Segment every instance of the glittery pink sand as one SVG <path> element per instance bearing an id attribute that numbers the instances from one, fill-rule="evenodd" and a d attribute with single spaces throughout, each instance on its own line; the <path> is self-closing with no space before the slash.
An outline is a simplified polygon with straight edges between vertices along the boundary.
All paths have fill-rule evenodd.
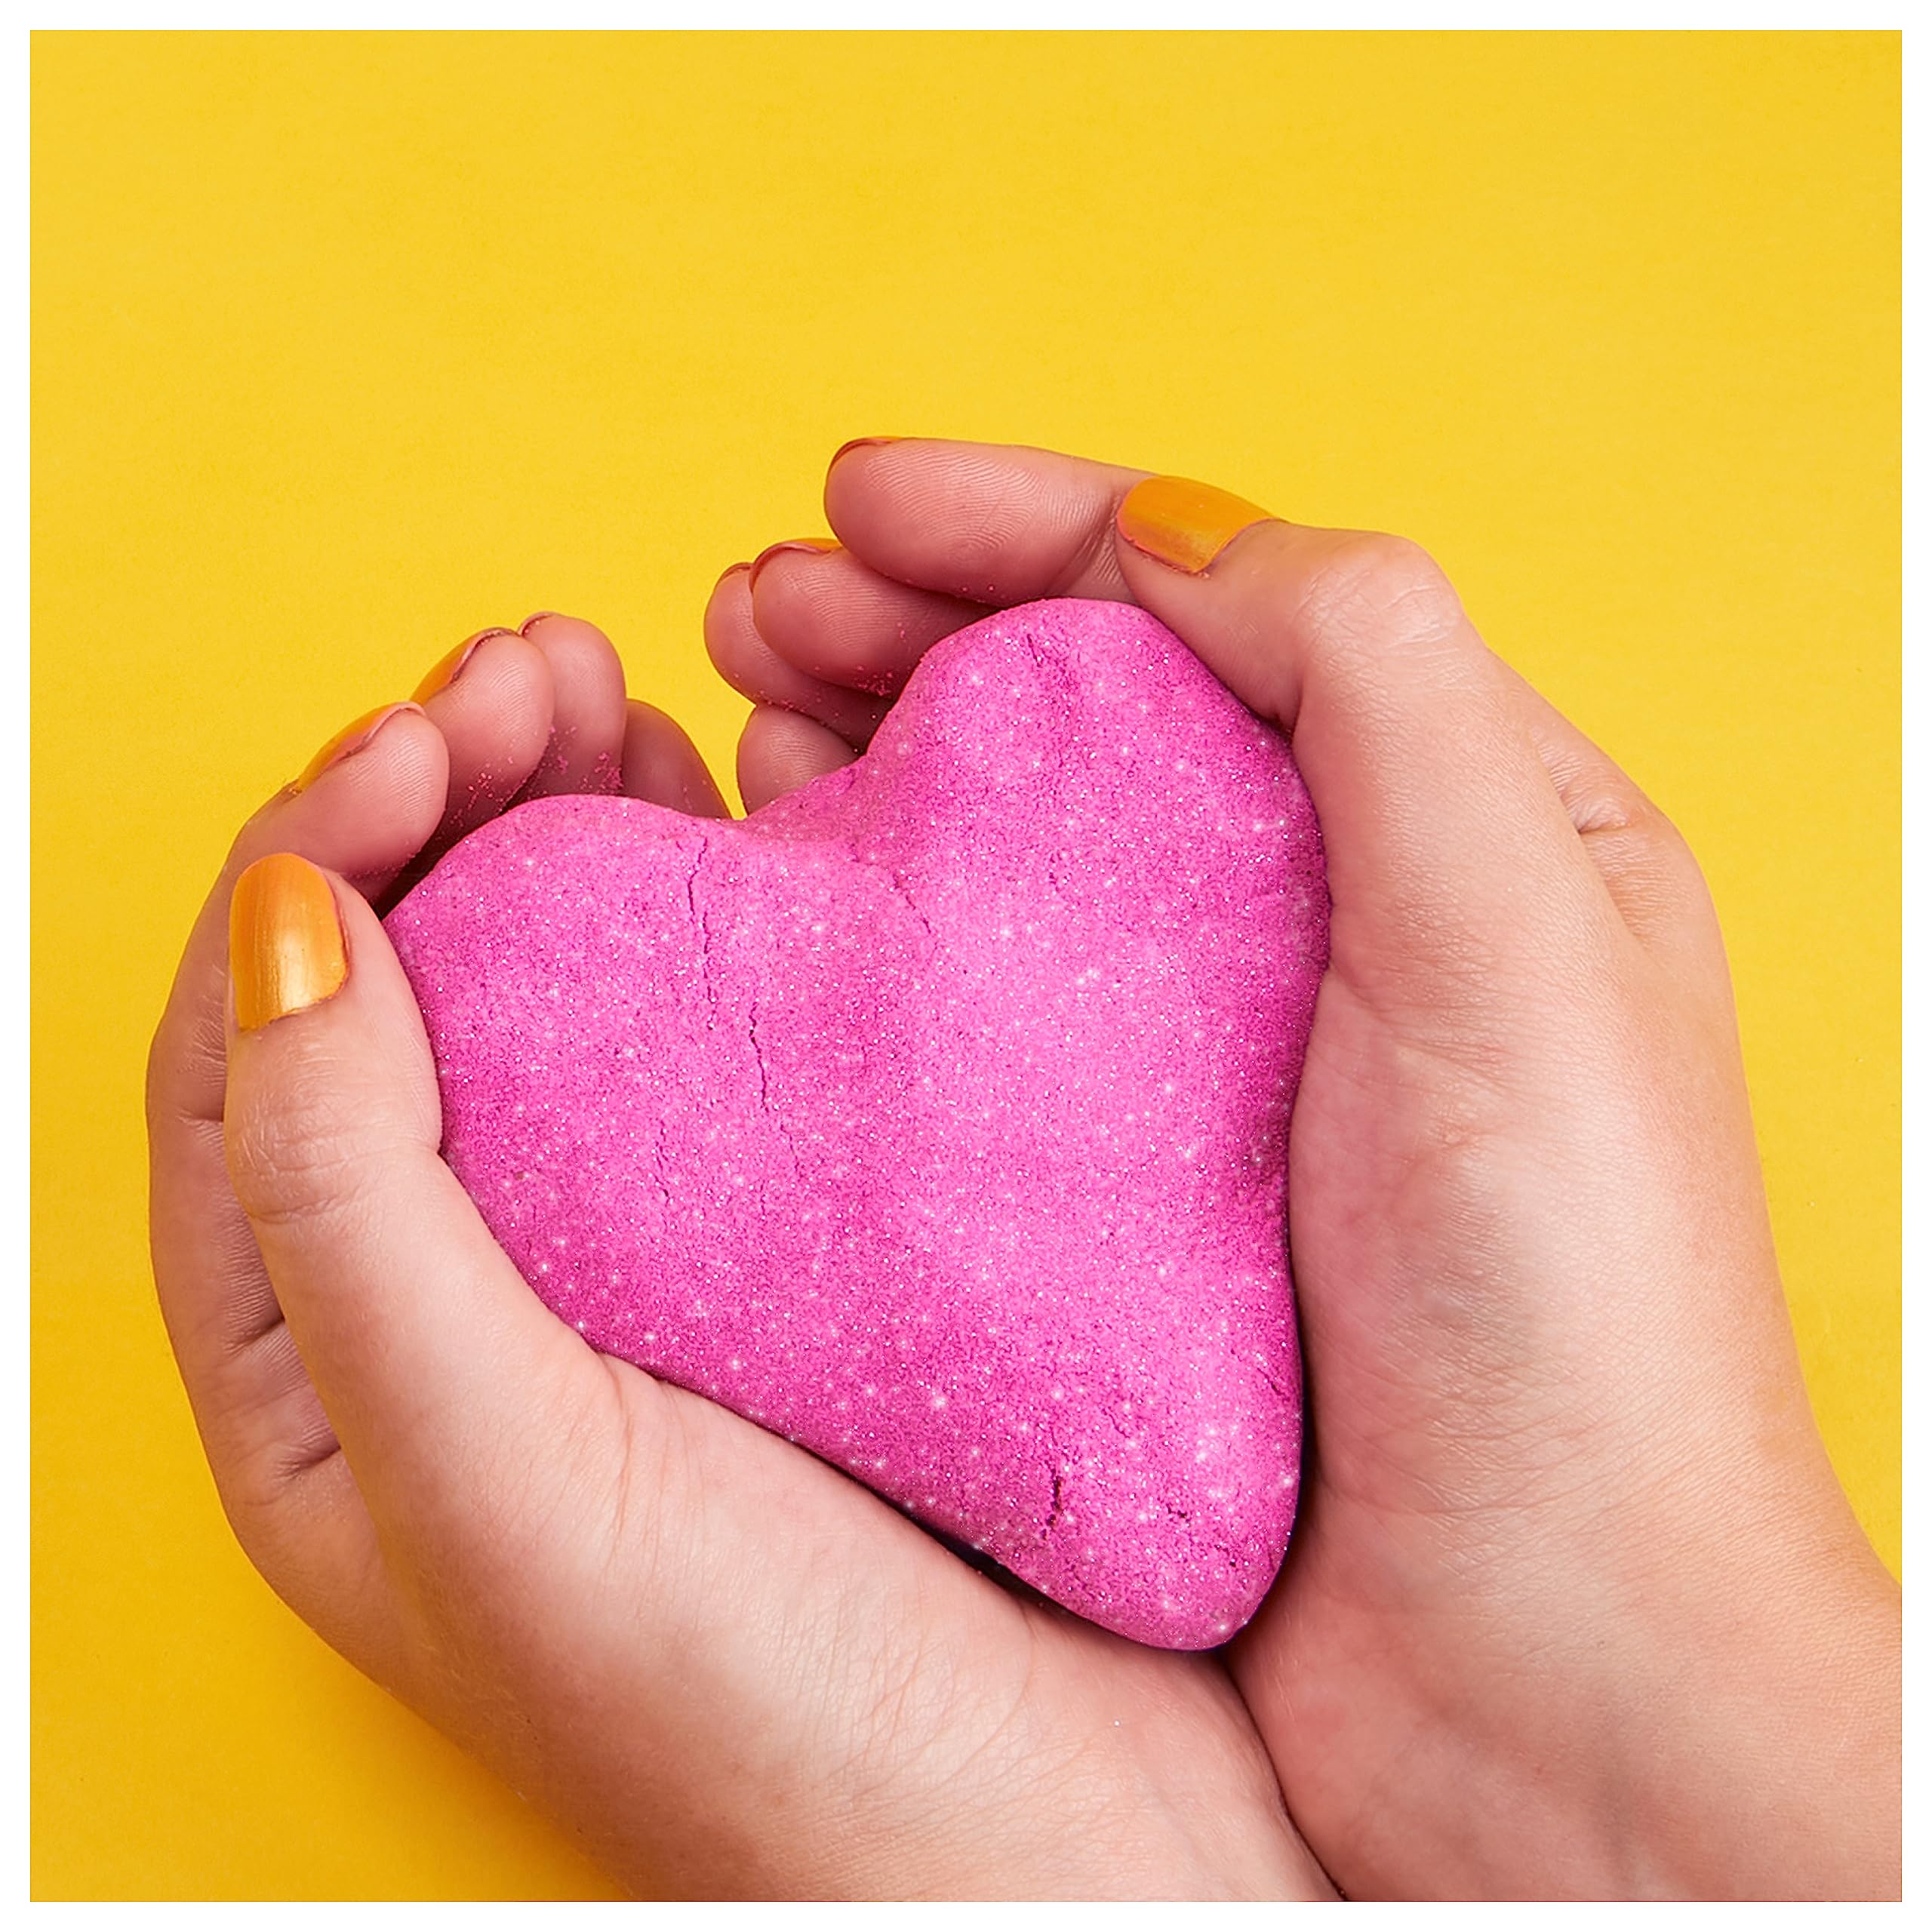
<path id="1" fill-rule="evenodd" d="M 861 760 L 738 823 L 695 820 L 623 798 L 549 798 L 516 809 L 461 842 L 390 915 L 387 926 L 422 1004 L 440 1072 L 447 1158 L 537 1293 L 594 1343 L 789 1437 L 1084 1617 L 1146 1643 L 1189 1649 L 1219 1643 L 1252 1615 L 1280 1564 L 1296 1506 L 1302 1404 L 1285 1243 L 1285 1130 L 1327 947 L 1327 902 L 1315 817 L 1279 734 L 1251 715 L 1161 624 L 1130 606 L 1061 600 L 997 614 L 934 648 Z"/>

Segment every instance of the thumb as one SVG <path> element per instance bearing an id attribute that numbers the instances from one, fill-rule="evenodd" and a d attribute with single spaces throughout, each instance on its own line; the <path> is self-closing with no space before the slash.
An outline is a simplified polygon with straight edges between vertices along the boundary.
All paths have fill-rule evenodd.
<path id="1" fill-rule="evenodd" d="M 1476 992 L 1550 970 L 1579 943 L 1614 928 L 1615 913 L 1542 759 L 1513 675 L 1481 642 L 1441 572 L 1416 546 L 1389 536 L 1291 525 L 1223 491 L 1176 478 L 1151 477 L 1128 491 L 1116 515 L 1114 551 L 1132 595 L 1177 632 L 1239 697 L 1286 731 L 1322 824 L 1334 909 L 1334 963 L 1358 983 L 1426 968 L 1432 1007 L 1449 978 Z"/>
<path id="2" fill-rule="evenodd" d="M 304 859 L 284 852 L 258 860 L 237 879 L 230 909 L 230 1000 L 224 1129 L 229 1171 L 296 1345 L 378 1526 L 472 1525 L 479 1498 L 501 1495 L 571 1380 L 589 1374 L 595 1358 L 539 1300 L 494 1241 L 460 1183 L 440 1158 L 441 1111 L 430 1049 L 410 986 L 374 912 L 356 892 Z"/>

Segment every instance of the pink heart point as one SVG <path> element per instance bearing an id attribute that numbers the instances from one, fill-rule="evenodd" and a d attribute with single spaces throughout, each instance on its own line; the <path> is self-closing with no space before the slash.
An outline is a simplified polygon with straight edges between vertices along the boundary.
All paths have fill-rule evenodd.
<path id="1" fill-rule="evenodd" d="M 1134 607 L 1072 600 L 1034 604 L 988 618 L 931 650 L 863 758 L 739 823 L 696 820 L 622 797 L 552 797 L 523 805 L 463 841 L 390 915 L 387 926 L 420 1001 L 439 1071 L 447 1158 L 537 1294 L 592 1343 L 783 1434 L 1078 1614 L 1143 1642 L 1189 1649 L 1220 1643 L 1254 1614 L 1281 1562 L 1297 1502 L 1302 1400 L 1285 1235 L 1287 1125 L 1327 950 L 1328 906 L 1316 818 L 1280 734 L 1244 709 L 1162 625 Z"/>

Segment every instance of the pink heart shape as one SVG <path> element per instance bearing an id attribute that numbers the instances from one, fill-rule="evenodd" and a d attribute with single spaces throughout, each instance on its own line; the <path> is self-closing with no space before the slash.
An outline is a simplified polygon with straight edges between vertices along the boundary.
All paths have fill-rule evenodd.
<path id="1" fill-rule="evenodd" d="M 1302 1405 L 1285 1235 L 1286 1128 L 1327 949 L 1327 901 L 1315 815 L 1279 734 L 1248 713 L 1164 626 L 1134 607 L 1068 599 L 992 616 L 931 650 L 863 758 L 739 823 L 698 820 L 623 798 L 555 797 L 521 806 L 463 840 L 391 914 L 387 927 L 420 1001 L 439 1071 L 446 1157 L 536 1292 L 592 1343 L 788 1436 L 1081 1615 L 1143 1642 L 1191 1649 L 1220 1642 L 1254 1613 L 1281 1562 L 1296 1506 Z"/>

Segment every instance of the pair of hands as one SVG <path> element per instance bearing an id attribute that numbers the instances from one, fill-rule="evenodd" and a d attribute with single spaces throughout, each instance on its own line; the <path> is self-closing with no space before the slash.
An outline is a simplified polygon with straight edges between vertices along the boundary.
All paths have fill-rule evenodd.
<path id="1" fill-rule="evenodd" d="M 844 1476 L 727 1411 L 593 1352 L 531 1295 L 441 1161 L 435 1069 L 411 992 L 374 912 L 462 834 L 524 797 L 604 789 L 722 816 L 719 793 L 672 721 L 626 697 L 615 651 L 589 624 L 549 615 L 469 641 L 400 706 L 353 726 L 244 827 L 190 939 L 149 1065 L 152 1246 L 163 1311 L 225 1509 L 251 1559 L 331 1644 L 559 1818 L 630 1888 L 688 1895 L 1896 1894 L 1899 1882 L 1899 1598 L 1835 1481 L 1804 1392 L 1772 1250 L 1720 935 L 1698 869 L 1677 833 L 1616 766 L 1487 650 L 1429 560 L 1395 539 L 1289 525 L 1217 491 L 1036 451 L 905 440 L 848 445 L 825 485 L 837 546 L 783 544 L 719 580 L 704 623 L 716 666 L 755 705 L 738 755 L 748 809 L 857 755 L 926 647 L 992 608 L 1052 595 L 1133 600 L 1173 627 L 1244 702 L 1287 733 L 1324 828 L 1333 939 L 1291 1134 L 1292 1254 L 1312 1414 L 1300 1521 L 1280 1580 L 1252 1625 L 1218 1654 L 1156 1653 L 1008 1593 Z"/>

